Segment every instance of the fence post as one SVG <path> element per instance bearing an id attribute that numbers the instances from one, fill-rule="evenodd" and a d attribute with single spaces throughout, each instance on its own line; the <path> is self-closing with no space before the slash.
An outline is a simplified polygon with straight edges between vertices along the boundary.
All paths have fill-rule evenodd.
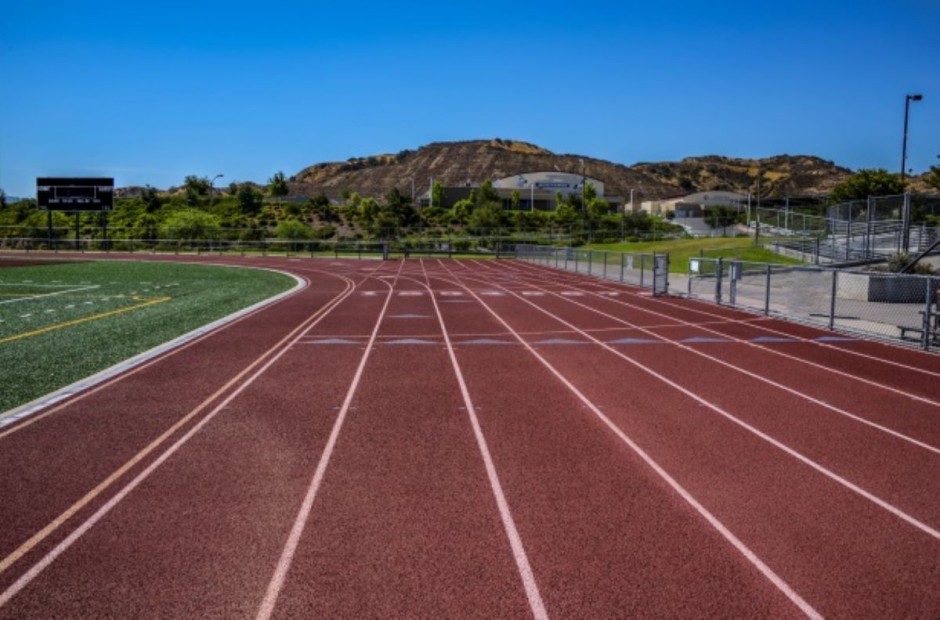
<path id="1" fill-rule="evenodd" d="M 601 254 L 603 255 L 604 263 L 602 275 L 602 279 L 606 280 L 607 278 L 607 265 L 609 257 L 609 252 L 605 251 Z"/>
<path id="2" fill-rule="evenodd" d="M 588 250 L 588 258 L 587 273 L 590 277 L 592 274 L 593 254 L 593 250 Z"/>
<path id="3" fill-rule="evenodd" d="M 640 288 L 644 287 L 645 283 L 645 254 L 640 254 Z"/>
<path id="4" fill-rule="evenodd" d="M 836 299 L 837 291 L 838 270 L 834 269 L 832 271 L 832 280 L 830 304 L 829 321 L 829 329 L 830 331 L 834 330 L 835 324 Z"/>
<path id="5" fill-rule="evenodd" d="M 771 281 L 771 277 L 772 269 L 770 264 L 766 264 L 766 276 L 765 299 L 765 307 L 764 312 L 765 316 L 769 316 L 770 293 Z"/>
<path id="6" fill-rule="evenodd" d="M 931 317 L 932 300 L 934 293 L 933 280 L 929 277 L 925 277 L 925 283 L 926 287 L 925 294 L 925 305 L 923 313 L 922 338 L 922 347 L 925 351 L 929 350 L 930 341 L 932 336 L 930 328 L 932 324 Z"/>
<path id="7" fill-rule="evenodd" d="M 620 283 L 624 283 L 624 270 L 625 254 L 621 252 L 620 255 L 620 277 L 619 279 Z"/>
<path id="8" fill-rule="evenodd" d="M 716 280 L 715 299 L 716 304 L 721 305 L 722 301 L 722 289 L 723 267 L 723 258 L 719 257 L 717 260 L 716 276 Z"/>

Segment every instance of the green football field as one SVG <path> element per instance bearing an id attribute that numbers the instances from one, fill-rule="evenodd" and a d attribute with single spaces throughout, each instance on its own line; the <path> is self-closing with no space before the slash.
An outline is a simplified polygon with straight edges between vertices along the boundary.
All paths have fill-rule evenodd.
<path id="1" fill-rule="evenodd" d="M 90 261 L 0 268 L 0 413 L 88 376 L 199 327 L 295 286 L 295 280 L 285 275 L 261 270 L 176 263 L 108 261 Z"/>

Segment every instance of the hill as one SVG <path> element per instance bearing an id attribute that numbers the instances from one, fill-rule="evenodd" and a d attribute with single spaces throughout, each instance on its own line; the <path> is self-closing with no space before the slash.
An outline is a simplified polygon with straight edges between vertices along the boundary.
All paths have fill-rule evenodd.
<path id="1" fill-rule="evenodd" d="M 627 196 L 632 188 L 642 198 L 658 198 L 683 195 L 699 191 L 725 190 L 757 193 L 757 174 L 761 174 L 761 195 L 765 197 L 826 193 L 853 172 L 817 157 L 783 155 L 761 159 L 738 159 L 716 156 L 690 157 L 677 162 L 641 163 L 629 166 L 579 155 L 557 154 L 538 146 L 520 141 L 495 139 L 432 143 L 418 149 L 351 159 L 345 162 L 319 163 L 303 169 L 291 178 L 290 194 L 312 196 L 321 192 L 336 199 L 346 190 L 356 191 L 363 195 L 381 197 L 395 187 L 407 195 L 411 193 L 413 182 L 416 195 L 426 192 L 432 177 L 446 185 L 460 185 L 535 171 L 558 171 L 579 174 L 583 174 L 604 181 L 607 194 Z"/>

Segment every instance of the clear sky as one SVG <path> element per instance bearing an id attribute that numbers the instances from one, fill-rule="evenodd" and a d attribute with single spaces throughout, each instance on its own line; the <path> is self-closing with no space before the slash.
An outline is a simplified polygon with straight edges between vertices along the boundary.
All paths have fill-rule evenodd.
<path id="1" fill-rule="evenodd" d="M 33 196 L 36 176 L 114 176 L 118 186 L 151 184 L 159 189 L 181 184 L 185 175 L 224 176 L 217 184 L 248 180 L 265 183 L 277 170 L 291 176 L 310 164 L 417 148 L 431 141 L 501 138 L 530 141 L 558 153 L 578 154 L 627 164 L 709 154 L 742 157 L 811 153 L 850 168 L 900 169 L 905 94 L 922 92 L 924 100 L 911 104 L 908 165 L 917 174 L 940 162 L 940 0 L 753 2 L 649 0 L 419 2 L 240 0 L 134 2 L 30 0 L 0 4 L 0 187 L 13 196 Z"/>

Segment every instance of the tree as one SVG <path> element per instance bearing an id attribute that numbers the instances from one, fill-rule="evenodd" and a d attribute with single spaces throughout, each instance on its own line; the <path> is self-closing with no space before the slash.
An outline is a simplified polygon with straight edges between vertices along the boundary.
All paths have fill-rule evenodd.
<path id="1" fill-rule="evenodd" d="M 159 209 L 161 205 L 161 200 L 155 188 L 151 187 L 150 185 L 146 185 L 141 193 L 141 199 L 144 205 L 145 213 L 153 213 Z"/>
<path id="2" fill-rule="evenodd" d="M 238 189 L 237 198 L 240 212 L 245 215 L 256 215 L 260 212 L 262 205 L 262 195 L 257 191 L 248 183 L 242 183 Z"/>
<path id="3" fill-rule="evenodd" d="M 521 195 L 520 190 L 515 189 L 511 192 L 510 203 L 512 210 L 518 210 L 520 205 L 521 199 Z"/>
<path id="4" fill-rule="evenodd" d="M 280 198 L 288 194 L 288 187 L 286 178 L 283 172 L 279 171 L 268 180 L 268 194 L 275 198 L 276 204 L 280 208 Z"/>
<path id="5" fill-rule="evenodd" d="M 215 237 L 219 224 L 218 218 L 201 210 L 193 209 L 180 209 L 166 219 L 160 229 L 161 238 L 194 239 L 207 239 Z"/>
<path id="6" fill-rule="evenodd" d="M 396 186 L 386 195 L 386 203 L 385 207 L 397 222 L 399 226 L 410 226 L 417 218 L 417 214 L 411 202 L 410 197 L 405 196 Z"/>
<path id="7" fill-rule="evenodd" d="M 208 177 L 199 177 L 195 175 L 189 175 L 184 178 L 184 186 L 186 199 L 186 203 L 191 206 L 196 206 L 200 196 L 208 195 L 210 189 L 211 183 Z"/>
<path id="8" fill-rule="evenodd" d="M 468 225 L 478 233 L 483 233 L 499 228 L 502 211 L 501 204 L 489 201 L 474 209 L 469 218 Z"/>
<path id="9" fill-rule="evenodd" d="M 436 206 L 443 207 L 444 197 L 444 192 L 442 184 L 438 181 L 436 181 L 432 184 L 431 193 L 431 206 Z"/>
<path id="10" fill-rule="evenodd" d="M 926 183 L 935 189 L 940 190 L 940 166 L 931 166 L 930 171 L 926 179 Z"/>
<path id="11" fill-rule="evenodd" d="M 712 208 L 708 209 L 705 219 L 707 224 L 712 228 L 717 228 L 721 227 L 723 236 L 726 234 L 726 227 L 733 224 L 737 218 L 737 213 L 732 207 L 724 205 L 720 205 Z"/>
<path id="12" fill-rule="evenodd" d="M 5 193 L 1 188 L 0 190 L 0 210 L 2 210 L 6 208 L 7 204 L 7 198 Z"/>
<path id="13" fill-rule="evenodd" d="M 906 189 L 906 184 L 899 174 L 890 173 L 883 169 L 860 169 L 857 173 L 835 186 L 829 196 L 830 203 L 837 204 L 857 200 L 864 200 L 871 196 L 879 196 L 896 195 L 904 193 Z"/>

